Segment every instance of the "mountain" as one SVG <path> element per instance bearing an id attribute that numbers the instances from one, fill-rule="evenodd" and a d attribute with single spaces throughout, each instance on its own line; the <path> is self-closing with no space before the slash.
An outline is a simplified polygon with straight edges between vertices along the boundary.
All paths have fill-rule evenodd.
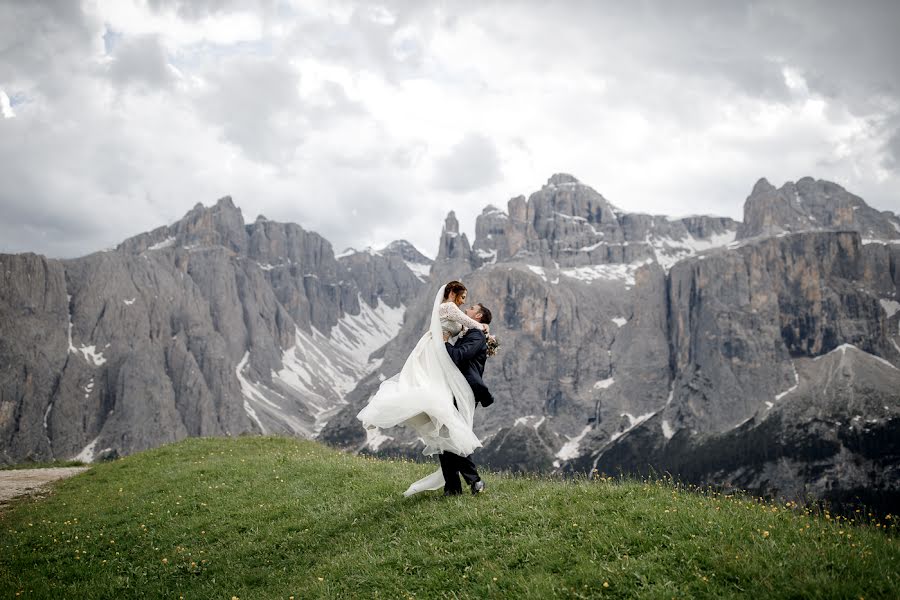
<path id="1" fill-rule="evenodd" d="M 860 198 L 848 192 L 837 184 L 805 177 L 794 183 L 789 181 L 778 190 L 765 179 L 758 180 L 744 206 L 744 217 L 740 234 L 742 238 L 764 235 L 776 235 L 783 232 L 795 232 L 817 230 L 856 231 L 866 240 L 883 240 L 896 239 L 900 233 L 900 221 L 891 211 L 880 212 L 870 207 Z"/>
<path id="2" fill-rule="evenodd" d="M 476 427 L 485 444 L 476 458 L 497 467 L 524 470 L 670 472 L 697 483 L 730 484 L 764 494 L 839 499 L 864 497 L 871 502 L 896 502 L 900 494 L 897 425 L 900 412 L 900 329 L 900 220 L 893 213 L 876 211 L 835 184 L 806 178 L 777 190 L 761 179 L 745 202 L 745 222 L 706 216 L 679 218 L 627 213 L 572 176 L 557 173 L 536 193 L 511 199 L 505 211 L 489 205 L 476 220 L 474 243 L 461 233 L 454 213 L 447 216 L 429 289 L 410 307 L 400 335 L 384 350 L 384 363 L 347 396 L 348 404 L 325 426 L 320 437 L 331 443 L 365 452 L 417 454 L 418 442 L 400 429 L 366 437 L 353 418 L 382 378 L 394 374 L 424 330 L 434 289 L 447 279 L 463 279 L 473 301 L 485 303 L 494 313 L 493 329 L 502 341 L 501 353 L 487 363 L 486 380 L 499 401 L 477 414 Z"/>
<path id="3" fill-rule="evenodd" d="M 178 222 L 126 240 L 115 249 L 72 260 L 53 260 L 32 254 L 0 256 L 0 463 L 69 458 L 88 460 L 126 454 L 189 436 L 236 435 L 246 433 L 285 433 L 312 438 L 343 402 L 343 395 L 380 363 L 369 356 L 393 337 L 411 300 L 425 284 L 401 255 L 404 251 L 414 261 L 422 261 L 401 241 L 388 253 L 353 253 L 336 259 L 326 239 L 297 225 L 270 221 L 261 216 L 248 225 L 228 196 L 209 208 L 198 204 Z"/>
<path id="4" fill-rule="evenodd" d="M 804 178 L 776 189 L 763 178 L 745 199 L 743 221 L 711 216 L 670 217 L 627 212 L 569 174 L 556 174 L 538 191 L 486 209 L 476 218 L 474 240 L 461 231 L 455 213 L 447 215 L 433 262 L 405 241 L 335 255 L 328 241 L 300 226 L 258 218 L 248 225 L 229 197 L 210 207 L 197 204 L 182 220 L 126 240 L 114 250 L 71 260 L 52 260 L 32 254 L 0 256 L 0 462 L 117 456 L 186 437 L 276 432 L 319 439 L 353 451 L 418 456 L 422 447 L 410 433 L 401 429 L 366 435 L 354 416 L 384 379 L 395 374 L 426 328 L 435 291 L 451 278 L 466 281 L 471 300 L 491 307 L 502 350 L 488 362 L 486 378 L 498 402 L 477 414 L 476 430 L 485 442 L 476 459 L 500 468 L 528 471 L 669 472 L 690 482 L 745 488 L 759 494 L 895 505 L 900 497 L 900 435 L 900 219 L 893 213 L 876 211 L 835 183 Z"/>

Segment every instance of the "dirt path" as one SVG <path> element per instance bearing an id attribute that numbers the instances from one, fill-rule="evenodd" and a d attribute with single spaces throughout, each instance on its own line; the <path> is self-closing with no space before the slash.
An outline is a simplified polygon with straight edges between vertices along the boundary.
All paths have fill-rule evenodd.
<path id="1" fill-rule="evenodd" d="M 42 486 L 52 481 L 72 476 L 86 470 L 91 467 L 62 467 L 60 468 L 43 468 L 0 471 L 0 509 L 12 498 L 23 495 L 36 494 L 42 491 Z"/>

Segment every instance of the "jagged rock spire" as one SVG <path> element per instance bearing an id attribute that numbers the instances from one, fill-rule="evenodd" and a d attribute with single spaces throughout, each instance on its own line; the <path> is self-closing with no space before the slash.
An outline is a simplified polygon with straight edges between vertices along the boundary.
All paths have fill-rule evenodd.
<path id="1" fill-rule="evenodd" d="M 438 262 L 450 260 L 455 261 L 470 261 L 472 254 L 470 245 L 466 235 L 459 233 L 459 224 L 454 211 L 450 211 L 446 217 L 442 232 L 437 259 Z"/>

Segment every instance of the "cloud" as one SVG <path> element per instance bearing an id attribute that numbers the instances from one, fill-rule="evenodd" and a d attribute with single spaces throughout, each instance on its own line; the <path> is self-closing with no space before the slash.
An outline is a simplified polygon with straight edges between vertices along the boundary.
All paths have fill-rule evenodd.
<path id="1" fill-rule="evenodd" d="M 886 143 L 886 155 L 883 165 L 889 169 L 900 169 L 900 126 L 894 132 L 890 139 Z"/>
<path id="2" fill-rule="evenodd" d="M 308 124 L 303 113 L 298 90 L 299 74 L 287 64 L 267 58 L 247 57 L 238 56 L 225 61 L 213 72 L 208 74 L 203 90 L 196 96 L 195 109 L 209 120 L 211 126 L 221 129 L 224 138 L 237 146 L 252 159 L 277 165 L 290 162 L 298 145 L 302 142 Z"/>
<path id="3" fill-rule="evenodd" d="M 900 81 L 894 63 L 900 47 L 893 25 L 900 20 L 900 3 L 873 1 L 861 6 L 819 0 L 722 2 L 520 2 L 514 11 L 498 0 L 453 2 L 318 0 L 98 0 L 82 2 L 0 2 L 0 115 L 0 138 L 0 251 L 34 250 L 67 257 L 115 244 L 123 238 L 180 217 L 195 204 L 231 194 L 250 221 L 258 213 L 318 231 L 338 247 L 379 245 L 403 236 L 433 254 L 445 214 L 453 208 L 470 236 L 482 206 L 538 190 L 553 172 L 571 172 L 625 210 L 670 214 L 709 212 L 740 217 L 742 203 L 759 176 L 778 183 L 808 175 L 836 181 L 878 208 L 900 211 Z"/>
<path id="4" fill-rule="evenodd" d="M 68 94 L 73 78 L 93 67 L 92 52 L 96 45 L 95 33 L 100 24 L 80 10 L 78 2 L 56 2 L 52 0 L 36 0 L 32 2 L 0 2 L 0 82 L 9 96 L 14 97 L 23 92 L 30 96 L 38 95 L 50 98 L 56 98 Z"/>
<path id="5" fill-rule="evenodd" d="M 497 149 L 490 139 L 480 133 L 470 133 L 452 147 L 448 153 L 435 161 L 434 172 L 434 182 L 437 188 L 458 192 L 465 192 L 477 189 L 493 183 L 500 179 L 500 160 Z"/>
<path id="6" fill-rule="evenodd" d="M 212 16 L 239 10 L 262 10 L 271 9 L 276 3 L 272 0 L 148 0 L 147 4 L 155 13 L 174 13 L 182 19 L 193 21 L 200 20 Z"/>
<path id="7" fill-rule="evenodd" d="M 6 119 L 15 117 L 15 113 L 12 109 L 8 95 L 2 90 L 0 90 L 0 115 Z"/>
<path id="8" fill-rule="evenodd" d="M 125 39 L 116 45 L 112 61 L 109 68 L 109 75 L 114 84 L 118 86 L 137 85 L 151 89 L 166 88 L 174 83 L 174 77 L 167 58 L 165 49 L 158 35 L 149 34 L 130 37 Z"/>

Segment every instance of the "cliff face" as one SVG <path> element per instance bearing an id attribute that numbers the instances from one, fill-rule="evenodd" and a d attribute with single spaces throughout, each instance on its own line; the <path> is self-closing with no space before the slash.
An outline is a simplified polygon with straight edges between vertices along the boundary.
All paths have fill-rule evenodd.
<path id="1" fill-rule="evenodd" d="M 557 268 L 574 268 L 605 264 L 631 264 L 639 262 L 657 262 L 666 269 L 679 259 L 707 248 L 725 244 L 735 239 L 739 224 L 729 218 L 698 216 L 675 219 L 667 217 L 623 212 L 595 191 L 570 175 L 558 174 L 550 178 L 545 186 L 526 200 L 521 196 L 509 200 L 507 213 L 489 205 L 476 220 L 476 239 L 473 245 L 473 267 L 518 258 L 537 266 Z"/>
<path id="2" fill-rule="evenodd" d="M 585 442 L 594 446 L 572 463 L 575 468 L 609 471 L 668 471 L 698 483 L 729 484 L 763 494 L 780 494 L 804 500 L 807 496 L 841 501 L 854 497 L 886 507 L 900 496 L 897 468 L 900 458 L 895 439 L 900 407 L 900 308 L 899 245 L 861 243 L 858 232 L 810 232 L 767 239 L 675 265 L 670 274 L 670 354 L 673 376 L 669 400 L 640 423 L 615 440 L 593 431 Z"/>
<path id="3" fill-rule="evenodd" d="M 327 240 L 294 224 L 275 223 L 262 218 L 248 225 L 228 197 L 211 207 L 196 206 L 179 222 L 127 240 L 115 250 L 64 262 L 31 255 L 1 255 L 4 284 L 0 290 L 0 441 L 0 462 L 79 457 L 87 460 L 133 452 L 187 436 L 274 432 L 312 437 L 343 401 L 343 395 L 376 366 L 368 356 L 393 336 L 409 303 L 423 283 L 403 260 L 378 254 L 352 254 L 337 260 Z"/>
<path id="4" fill-rule="evenodd" d="M 435 289 L 448 279 L 462 279 L 469 287 L 469 298 L 493 309 L 493 330 L 502 340 L 501 354 L 487 362 L 486 379 L 499 402 L 477 414 L 476 430 L 487 442 L 476 458 L 503 468 L 626 471 L 666 470 L 705 484 L 725 481 L 760 492 L 830 497 L 880 486 L 884 494 L 898 494 L 897 453 L 878 441 L 889 435 L 900 405 L 900 388 L 893 385 L 900 359 L 899 235 L 894 214 L 874 211 L 857 198 L 851 221 L 826 220 L 825 213 L 841 210 L 854 197 L 833 184 L 805 179 L 777 190 L 760 182 L 747 200 L 745 224 L 718 217 L 671 218 L 626 213 L 569 175 L 556 175 L 535 195 L 510 199 L 506 212 L 490 205 L 477 219 L 474 244 L 461 235 L 454 215 L 447 218 L 429 292 L 420 296 L 399 336 L 386 349 L 382 368 L 349 395 L 349 405 L 329 422 L 322 435 L 332 443 L 371 452 L 417 454 L 417 442 L 399 429 L 366 440 L 353 417 L 377 387 L 379 379 L 396 372 L 424 329 Z M 818 221 L 849 226 L 848 230 L 793 225 L 775 228 L 758 224 L 779 222 L 780 205 L 797 189 Z M 845 359 L 827 390 L 819 372 L 838 352 Z M 836 423 L 855 423 L 867 432 L 843 433 Z M 826 440 L 850 436 L 855 440 L 836 447 Z M 852 477 L 844 474 L 849 463 L 857 464 Z M 798 450 L 823 445 L 835 451 Z M 878 464 L 879 476 L 863 467 Z M 767 449 L 763 454 L 748 452 L 750 447 Z"/>

